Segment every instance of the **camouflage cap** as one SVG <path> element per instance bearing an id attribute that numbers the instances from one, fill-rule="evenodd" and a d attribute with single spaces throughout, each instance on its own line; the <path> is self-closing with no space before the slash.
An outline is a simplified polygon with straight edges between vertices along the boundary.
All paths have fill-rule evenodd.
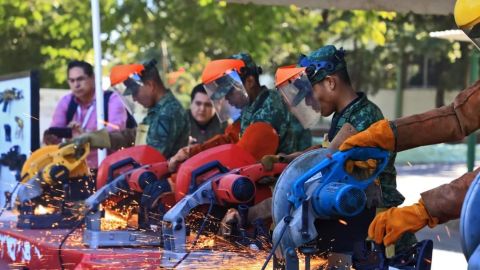
<path id="1" fill-rule="evenodd" d="M 321 48 L 310 53 L 308 56 L 302 55 L 301 56 L 298 62 L 298 66 L 307 68 L 306 71 L 308 77 L 312 85 L 321 81 L 328 75 L 330 75 L 346 67 L 345 56 L 345 51 L 341 48 L 337 50 L 335 46 L 331 45 L 328 45 Z"/>
<path id="2" fill-rule="evenodd" d="M 262 71 L 261 67 L 257 66 L 253 59 L 252 59 L 251 55 L 247 53 L 241 52 L 242 53 L 235 54 L 230 56 L 229 58 L 234 59 L 238 59 L 243 61 L 248 70 L 248 73 L 251 74 L 258 74 L 258 75 L 262 73 Z"/>

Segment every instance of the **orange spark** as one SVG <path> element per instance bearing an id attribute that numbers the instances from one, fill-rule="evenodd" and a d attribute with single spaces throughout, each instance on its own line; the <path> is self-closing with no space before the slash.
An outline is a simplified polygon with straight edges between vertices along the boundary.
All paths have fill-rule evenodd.
<path id="1" fill-rule="evenodd" d="M 39 121 L 39 119 L 30 115 L 26 113 L 24 113 L 22 114 L 28 117 L 32 118 L 38 121 Z"/>
<path id="2" fill-rule="evenodd" d="M 120 129 L 118 125 L 113 124 L 107 121 L 103 120 L 103 122 L 102 120 L 103 124 L 114 129 L 118 130 Z"/>
<path id="3" fill-rule="evenodd" d="M 339 222 L 340 223 L 344 225 L 347 226 L 348 224 L 345 220 L 340 219 L 338 220 Z"/>
<path id="4" fill-rule="evenodd" d="M 448 226 L 445 225 L 445 228 L 447 232 L 448 237 L 451 238 L 450 230 L 449 230 Z"/>

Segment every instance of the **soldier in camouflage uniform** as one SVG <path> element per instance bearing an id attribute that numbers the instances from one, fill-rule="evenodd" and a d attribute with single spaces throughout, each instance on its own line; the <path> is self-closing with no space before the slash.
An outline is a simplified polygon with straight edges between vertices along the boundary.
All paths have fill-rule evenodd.
<path id="1" fill-rule="evenodd" d="M 240 116 L 241 136 L 247 127 L 256 122 L 266 122 L 272 125 L 277 132 L 280 139 L 280 143 L 278 152 L 287 154 L 305 149 L 311 146 L 311 132 L 302 128 L 290 113 L 284 103 L 281 97 L 277 91 L 272 90 L 260 85 L 258 76 L 261 72 L 257 72 L 255 78 L 256 84 L 260 87 L 260 91 L 256 95 L 247 92 L 249 96 L 253 96 L 254 100 L 250 104 L 243 108 Z M 260 69 L 248 54 L 244 53 L 240 53 L 232 56 L 231 58 L 242 60 L 250 70 Z M 310 137 L 310 142 L 307 141 Z"/>
<path id="2" fill-rule="evenodd" d="M 184 147 L 188 143 L 189 125 L 188 117 L 186 112 L 177 99 L 175 98 L 170 90 L 166 90 L 164 95 L 154 106 L 149 108 L 147 114 L 140 125 L 149 125 L 146 140 L 146 144 L 154 147 L 161 152 L 164 156 L 168 158 L 175 154 L 180 148 Z M 115 136 L 113 133 L 111 137 Z"/>
<path id="3" fill-rule="evenodd" d="M 144 65 L 138 64 L 117 66 L 112 69 L 111 76 L 111 81 L 112 85 L 118 84 L 123 82 L 127 88 L 123 94 L 127 95 L 131 94 L 134 100 L 146 108 L 149 108 L 147 114 L 140 125 L 134 129 L 128 129 L 120 131 L 108 132 L 105 129 L 85 134 L 73 140 L 74 144 L 81 145 L 89 142 L 91 148 L 98 148 L 119 149 L 123 147 L 146 144 L 155 148 L 163 154 L 166 158 L 170 158 L 174 154 L 180 149 L 188 144 L 189 124 L 188 115 L 179 102 L 173 95 L 170 90 L 166 89 L 155 66 L 156 62 L 154 61 Z"/>
<path id="4" fill-rule="evenodd" d="M 248 54 L 241 53 L 232 56 L 231 58 L 243 60 L 249 70 L 257 70 L 252 72 L 252 79 L 256 81 L 251 89 L 246 87 L 247 92 L 250 101 L 249 104 L 242 108 L 240 119 L 240 138 L 247 127 L 256 122 L 267 122 L 276 130 L 280 140 L 279 152 L 291 152 L 291 145 L 286 141 L 287 127 L 288 129 L 287 115 L 288 111 L 286 107 L 283 105 L 281 97 L 274 91 L 260 85 L 258 81 L 258 77 L 261 71 L 256 65 Z"/>
<path id="5" fill-rule="evenodd" d="M 297 147 L 308 147 L 311 142 L 308 142 L 308 136 L 304 136 L 303 133 L 310 133 L 309 129 L 299 131 L 299 127 L 289 121 L 291 117 L 278 92 L 260 85 L 259 80 L 259 76 L 262 71 L 255 63 L 249 55 L 245 53 L 234 54 L 230 59 L 242 60 L 242 67 L 238 68 L 241 81 L 235 82 L 229 82 L 233 85 L 237 83 L 246 90 L 246 99 L 244 103 L 236 101 L 237 104 L 230 104 L 230 109 L 223 109 L 224 104 L 231 103 L 234 96 L 241 96 L 240 91 L 232 90 L 231 86 L 213 90 L 209 90 L 209 85 L 204 83 L 208 93 L 214 104 L 217 113 L 222 120 L 226 120 L 229 117 L 234 119 L 239 131 L 237 136 L 231 133 L 232 127 L 227 127 L 225 134 L 215 136 L 205 143 L 182 149 L 170 161 L 170 170 L 174 171 L 178 164 L 190 157 L 204 150 L 223 144 L 232 143 L 236 143 L 250 125 L 257 122 L 265 122 L 271 125 L 276 131 L 280 141 L 278 149 L 278 152 L 288 154 L 302 149 Z M 224 115 L 224 111 L 231 113 L 233 107 L 237 108 L 240 107 L 238 119 L 231 115 Z"/>
<path id="6" fill-rule="evenodd" d="M 323 61 L 330 61 L 335 65 L 329 70 L 325 69 L 315 70 L 311 70 L 312 75 L 310 80 L 313 86 L 313 91 L 319 93 L 319 97 L 321 112 L 322 116 L 328 116 L 334 112 L 328 137 L 331 142 L 338 132 L 345 123 L 349 123 L 359 132 L 364 130 L 374 123 L 384 118 L 382 112 L 375 104 L 368 100 L 365 94 L 361 92 L 355 92 L 351 86 L 344 58 L 344 53 L 342 49 L 337 50 L 334 46 L 330 45 L 313 52 L 300 60 L 300 66 L 306 67 L 308 72 L 308 68 L 313 62 L 320 63 Z M 392 152 L 389 163 L 385 170 L 380 176 L 381 184 L 382 188 L 383 200 L 380 206 L 385 207 L 397 206 L 403 202 L 405 198 L 396 190 L 396 171 L 394 165 L 395 156 Z M 338 94 L 337 98 L 331 95 L 325 87 L 325 77 L 336 74 L 345 85 L 346 90 Z M 342 82 L 339 83 L 341 88 Z"/>
<path id="7" fill-rule="evenodd" d="M 308 98 L 313 99 L 317 104 L 321 115 L 325 117 L 333 114 L 332 122 L 328 135 L 328 140 L 332 141 L 344 124 L 349 123 L 358 131 L 362 131 L 368 128 L 372 124 L 384 118 L 382 112 L 375 104 L 368 100 L 365 94 L 360 92 L 355 92 L 351 85 L 344 58 L 344 53 L 343 49 L 337 50 L 332 44 L 319 49 L 306 56 L 302 56 L 299 62 L 298 67 L 305 68 L 303 71 L 311 84 L 310 92 L 305 92 L 299 91 L 296 97 L 304 100 L 308 103 Z M 384 171 L 380 174 L 379 179 L 381 190 L 372 186 L 367 191 L 369 204 L 368 207 L 377 207 L 378 211 L 391 207 L 400 205 L 405 199 L 396 188 L 396 171 L 394 166 L 395 154 L 391 153 L 389 162 Z M 265 156 L 261 162 L 269 169 L 273 163 L 281 161 L 291 161 L 292 158 L 278 155 L 274 156 Z M 416 242 L 416 237 L 412 234 L 405 234 L 403 241 L 397 242 L 396 249 L 401 250 Z M 305 119 L 305 115 L 298 115 L 298 119 Z M 291 108 L 297 104 L 291 104 L 286 100 Z M 293 157 L 298 156 L 299 152 L 290 156 Z"/>
<path id="8" fill-rule="evenodd" d="M 368 100 L 364 93 L 358 92 L 358 97 L 353 101 L 340 113 L 335 113 L 333 117 L 331 127 L 328 136 L 329 141 L 332 141 L 338 132 L 345 123 L 350 123 L 358 132 L 365 130 L 372 124 L 379 120 L 384 119 L 384 117 L 381 111 L 375 104 Z M 396 188 L 396 170 L 394 165 L 396 154 L 391 152 L 389 161 L 383 172 L 379 176 L 379 178 L 382 190 L 382 202 L 378 205 L 384 208 L 388 208 L 402 204 L 405 198 Z"/>

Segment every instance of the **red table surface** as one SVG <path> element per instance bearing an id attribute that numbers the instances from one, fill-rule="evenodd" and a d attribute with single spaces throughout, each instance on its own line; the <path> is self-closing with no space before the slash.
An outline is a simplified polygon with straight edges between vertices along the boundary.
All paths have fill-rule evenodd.
<path id="1" fill-rule="evenodd" d="M 6 267 L 25 266 L 31 269 L 60 269 L 59 250 L 60 242 L 69 230 L 65 229 L 36 230 L 20 229 L 16 229 L 16 223 L 11 221 L 0 222 L 0 253 L 2 261 L 0 264 L 0 269 L 6 269 Z M 158 269 L 159 267 L 162 253 L 160 248 L 111 248 L 91 249 L 83 245 L 81 238 L 83 231 L 81 228 L 72 233 L 62 247 L 62 256 L 64 269 L 73 269 L 77 270 L 84 269 Z"/>

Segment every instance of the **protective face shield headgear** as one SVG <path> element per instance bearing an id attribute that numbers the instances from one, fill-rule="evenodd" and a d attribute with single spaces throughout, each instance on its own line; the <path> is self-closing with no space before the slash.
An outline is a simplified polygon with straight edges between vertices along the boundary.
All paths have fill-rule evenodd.
<path id="1" fill-rule="evenodd" d="M 214 106 L 218 117 L 221 122 L 227 121 L 229 119 L 236 120 L 240 115 L 242 108 L 249 104 L 249 99 L 246 90 L 238 73 L 234 70 L 228 71 L 222 76 L 208 83 L 204 83 L 204 86 Z"/>
<path id="2" fill-rule="evenodd" d="M 328 45 L 312 52 L 307 56 L 302 54 L 298 62 L 298 66 L 306 68 L 306 73 L 312 85 L 314 85 L 319 82 L 323 80 L 326 76 L 331 75 L 340 70 L 346 68 L 345 55 L 345 51 L 343 48 L 337 49 L 332 45 Z"/>
<path id="3" fill-rule="evenodd" d="M 123 84 L 125 88 L 123 95 L 135 95 L 138 93 L 139 89 L 143 84 L 140 74 L 145 70 L 145 66 L 141 64 L 132 64 L 128 65 L 122 65 L 114 66 L 111 71 L 110 78 L 112 86 L 119 85 Z M 151 63 L 156 63 L 155 60 L 152 60 Z"/>
<path id="4" fill-rule="evenodd" d="M 297 118 L 304 128 L 310 128 L 316 124 L 320 119 L 320 104 L 313 96 L 313 91 L 312 86 L 305 72 L 305 68 L 290 67 L 283 67 L 278 69 L 276 75 L 276 85 L 289 109 L 292 114 Z"/>
<path id="5" fill-rule="evenodd" d="M 454 15 L 457 26 L 471 39 L 478 49 L 480 49 L 480 1 L 476 0 L 457 0 L 454 10 Z"/>
<path id="6" fill-rule="evenodd" d="M 143 86 L 143 83 L 140 76 L 137 74 L 135 73 L 131 75 L 122 83 L 124 84 L 126 88 L 123 94 L 125 95 L 129 95 L 136 96 L 141 86 Z"/>

